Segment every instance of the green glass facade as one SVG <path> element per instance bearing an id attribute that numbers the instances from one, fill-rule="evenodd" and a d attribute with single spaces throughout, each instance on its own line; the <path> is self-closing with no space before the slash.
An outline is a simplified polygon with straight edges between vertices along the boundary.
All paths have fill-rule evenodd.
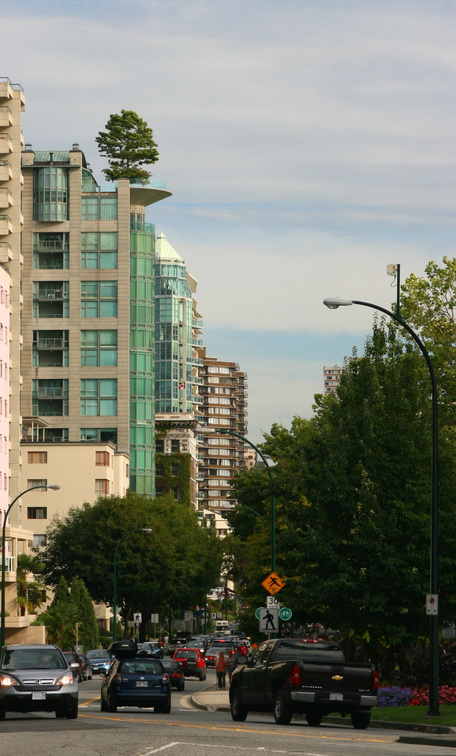
<path id="1" fill-rule="evenodd" d="M 154 400 L 154 248 L 155 232 L 152 225 L 148 231 L 131 231 L 130 238 L 130 450 L 131 457 L 130 484 L 132 491 L 150 496 L 155 495 L 155 423 Z"/>

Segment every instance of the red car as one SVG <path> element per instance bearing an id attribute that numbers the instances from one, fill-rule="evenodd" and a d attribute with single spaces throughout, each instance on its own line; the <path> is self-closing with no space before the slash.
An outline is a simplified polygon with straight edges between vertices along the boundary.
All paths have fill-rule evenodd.
<path id="1" fill-rule="evenodd" d="M 182 669 L 185 676 L 196 676 L 202 681 L 206 679 L 206 662 L 202 653 L 199 649 L 189 648 L 182 648 L 176 650 L 172 658 L 177 661 Z"/>

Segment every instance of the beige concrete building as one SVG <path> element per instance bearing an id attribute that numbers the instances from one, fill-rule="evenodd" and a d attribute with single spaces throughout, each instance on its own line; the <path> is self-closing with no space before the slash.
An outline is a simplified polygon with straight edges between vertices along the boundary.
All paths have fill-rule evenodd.
<path id="1" fill-rule="evenodd" d="M 204 508 L 222 513 L 235 507 L 237 501 L 229 499 L 233 474 L 245 466 L 244 449 L 244 442 L 228 432 L 233 431 L 240 435 L 245 435 L 247 430 L 247 376 L 239 367 L 237 363 L 206 357 L 204 348 L 201 353 L 203 363 L 200 368 L 203 402 L 201 406 L 203 424 L 211 431 L 200 435 L 199 453 L 202 457 L 199 469 L 201 480 L 199 484 L 199 490 L 203 495 L 199 502 Z"/>

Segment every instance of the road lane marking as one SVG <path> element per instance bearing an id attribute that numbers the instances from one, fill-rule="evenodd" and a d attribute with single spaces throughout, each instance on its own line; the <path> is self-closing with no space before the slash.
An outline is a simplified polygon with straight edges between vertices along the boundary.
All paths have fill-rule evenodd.
<path id="1" fill-rule="evenodd" d="M 271 735 L 271 730 L 254 729 L 246 726 L 242 727 L 238 726 L 221 726 L 183 723 L 156 718 L 146 719 L 127 716 L 123 717 L 80 713 L 80 718 L 100 719 L 106 721 L 148 724 L 153 725 L 157 724 L 183 728 L 203 730 L 234 732 L 244 732 L 248 734 L 262 734 Z M 396 737 L 386 737 L 348 736 L 338 736 L 321 733 L 316 733 L 314 729 L 309 733 L 304 732 L 285 731 L 285 729 L 280 731 L 280 734 L 285 737 L 304 738 L 311 738 L 325 740 L 332 740 L 352 742 L 355 741 L 360 742 L 393 743 L 397 742 Z"/>
<path id="2" fill-rule="evenodd" d="M 100 696 L 93 698 L 88 700 L 83 703 L 79 703 L 79 708 L 84 707 L 89 705 L 97 701 L 100 701 Z"/>

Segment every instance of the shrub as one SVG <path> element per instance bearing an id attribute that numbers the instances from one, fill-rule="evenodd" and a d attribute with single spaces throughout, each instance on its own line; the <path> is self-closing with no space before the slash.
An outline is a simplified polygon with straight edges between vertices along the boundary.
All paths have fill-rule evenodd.
<path id="1" fill-rule="evenodd" d="M 394 685 L 392 686 L 387 686 L 379 688 L 378 693 L 378 707 L 390 707 L 407 706 L 409 703 L 412 696 L 412 692 L 411 688 L 402 688 Z"/>

